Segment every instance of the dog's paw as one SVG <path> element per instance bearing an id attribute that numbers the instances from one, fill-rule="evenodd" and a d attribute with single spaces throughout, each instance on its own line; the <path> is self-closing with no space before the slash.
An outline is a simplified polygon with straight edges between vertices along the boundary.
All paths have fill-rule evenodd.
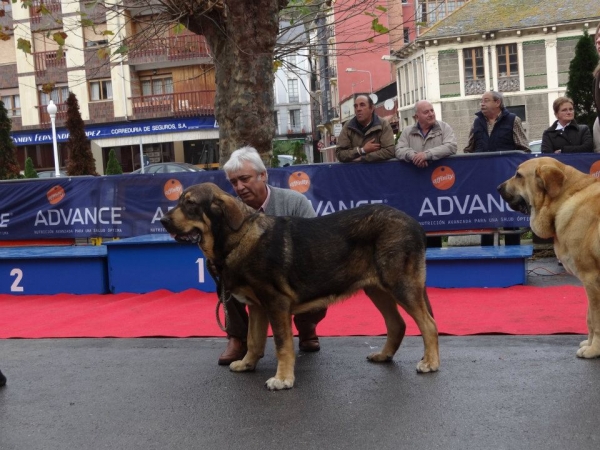
<path id="1" fill-rule="evenodd" d="M 236 372 L 240 372 L 251 371 L 255 370 L 256 365 L 255 364 L 251 364 L 242 360 L 238 360 L 240 361 L 235 361 L 231 363 L 230 363 L 229 367 L 230 371 Z"/>
<path id="2" fill-rule="evenodd" d="M 577 352 L 577 357 L 589 359 L 596 358 L 600 357 L 600 348 L 597 347 L 599 346 L 584 346 L 580 348 L 579 348 Z"/>
<path id="3" fill-rule="evenodd" d="M 439 362 L 435 363 L 432 363 L 428 361 L 422 360 L 420 360 L 417 365 L 416 369 L 418 373 L 424 373 L 435 372 L 439 370 Z"/>
<path id="4" fill-rule="evenodd" d="M 294 384 L 294 379 L 284 379 L 282 380 L 275 377 L 271 377 L 273 378 L 268 379 L 265 384 L 266 388 L 272 391 L 276 390 L 291 389 Z"/>
<path id="5" fill-rule="evenodd" d="M 388 362 L 392 361 L 393 357 L 392 355 L 387 355 L 380 352 L 376 352 L 367 356 L 367 359 L 372 362 Z"/>
<path id="6" fill-rule="evenodd" d="M 587 339 L 582 341 L 581 341 L 579 345 L 579 347 L 584 347 L 589 346 L 589 340 Z"/>

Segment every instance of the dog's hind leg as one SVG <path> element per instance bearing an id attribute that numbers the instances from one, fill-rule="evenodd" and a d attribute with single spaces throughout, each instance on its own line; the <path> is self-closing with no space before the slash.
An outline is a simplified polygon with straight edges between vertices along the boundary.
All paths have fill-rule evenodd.
<path id="1" fill-rule="evenodd" d="M 295 379 L 294 373 L 295 357 L 293 342 L 293 336 L 291 326 L 291 315 L 289 312 L 277 311 L 271 311 L 269 316 L 276 348 L 276 354 L 278 362 L 276 375 L 266 381 L 265 385 L 270 390 L 276 390 L 289 389 L 293 387 Z"/>
<path id="2" fill-rule="evenodd" d="M 398 297 L 398 302 L 415 321 L 423 337 L 425 350 L 424 355 L 417 365 L 417 371 L 421 373 L 438 371 L 440 363 L 439 356 L 438 332 L 436 323 L 431 314 L 431 309 L 425 286 L 412 286 L 408 285 L 403 291 L 403 295 Z"/>
<path id="3" fill-rule="evenodd" d="M 268 319 L 264 310 L 257 306 L 249 305 L 249 320 L 247 340 L 248 350 L 245 356 L 242 360 L 232 362 L 229 367 L 231 371 L 240 372 L 254 370 L 258 361 L 264 354 L 265 347 L 268 329 Z"/>
<path id="4" fill-rule="evenodd" d="M 391 294 L 379 288 L 373 287 L 366 287 L 364 291 L 384 317 L 387 331 L 387 339 L 381 351 L 373 353 L 367 356 L 367 359 L 374 362 L 382 362 L 391 361 L 400 346 L 405 334 L 406 328 L 406 324 L 399 313 L 395 299 Z"/>

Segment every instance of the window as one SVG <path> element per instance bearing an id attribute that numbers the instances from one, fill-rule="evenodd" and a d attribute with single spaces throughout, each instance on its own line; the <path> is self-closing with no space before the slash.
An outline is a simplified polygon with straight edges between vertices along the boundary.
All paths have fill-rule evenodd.
<path id="1" fill-rule="evenodd" d="M 403 31 L 403 42 L 406 44 L 410 43 L 410 31 L 408 28 L 404 28 Z"/>
<path id="2" fill-rule="evenodd" d="M 290 129 L 295 132 L 299 132 L 301 124 L 300 123 L 300 112 L 299 108 L 294 110 L 289 110 L 290 125 Z"/>
<path id="3" fill-rule="evenodd" d="M 518 117 L 524 122 L 528 121 L 527 120 L 525 106 L 523 105 L 515 105 L 513 106 L 506 106 L 506 109 L 510 112 L 514 114 Z"/>
<path id="4" fill-rule="evenodd" d="M 298 81 L 297 79 L 288 79 L 288 92 L 289 102 L 292 103 L 297 103 L 299 102 Z"/>
<path id="5" fill-rule="evenodd" d="M 68 86 L 57 86 L 51 91 L 50 95 L 44 92 L 41 92 L 41 98 L 40 96 L 41 105 L 48 105 L 51 98 L 56 105 L 65 103 L 69 95 L 69 91 Z"/>
<path id="6" fill-rule="evenodd" d="M 276 131 L 276 134 L 278 131 L 278 126 L 279 128 L 278 121 L 278 111 L 274 111 L 274 127 Z"/>
<path id="7" fill-rule="evenodd" d="M 290 67 L 294 68 L 297 64 L 297 61 L 296 54 L 290 54 L 289 56 L 288 54 L 285 58 Z"/>
<path id="8" fill-rule="evenodd" d="M 503 45 L 497 46 L 498 72 L 499 77 L 514 76 L 518 74 L 517 44 L 509 44 L 507 45 Z"/>
<path id="9" fill-rule="evenodd" d="M 167 77 L 163 78 L 142 79 L 142 95 L 146 96 L 168 94 L 173 94 L 173 82 L 171 77 Z"/>
<path id="10" fill-rule="evenodd" d="M 427 13 L 427 5 L 426 3 L 422 3 L 421 6 L 421 22 L 426 23 L 427 23 L 428 16 Z"/>
<path id="11" fill-rule="evenodd" d="M 475 48 L 463 49 L 465 77 L 465 80 L 479 80 L 484 78 L 484 68 L 483 47 L 479 47 Z"/>
<path id="12" fill-rule="evenodd" d="M 98 47 L 107 46 L 108 44 L 108 40 L 104 39 L 105 40 L 91 41 L 89 40 L 85 42 L 86 49 L 87 48 L 94 47 Z"/>
<path id="13" fill-rule="evenodd" d="M 20 97 L 19 95 L 3 95 L 1 99 L 8 113 L 8 117 L 17 117 L 21 116 Z"/>
<path id="14" fill-rule="evenodd" d="M 109 100 L 113 98 L 112 89 L 112 84 L 111 80 L 100 80 L 98 81 L 92 81 L 89 83 L 90 91 L 90 100 L 93 101 Z"/>

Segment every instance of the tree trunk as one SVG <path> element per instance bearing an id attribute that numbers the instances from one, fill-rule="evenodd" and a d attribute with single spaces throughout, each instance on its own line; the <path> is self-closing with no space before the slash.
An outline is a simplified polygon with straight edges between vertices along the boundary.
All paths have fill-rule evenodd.
<path id="1" fill-rule="evenodd" d="M 281 0 L 262 0 L 244 1 L 223 1 L 224 9 L 215 9 L 207 14 L 198 15 L 192 14 L 185 18 L 190 22 L 180 21 L 193 32 L 205 36 L 210 47 L 215 64 L 216 88 L 215 114 L 219 128 L 219 149 L 221 166 L 228 160 L 231 152 L 245 145 L 255 146 L 265 162 L 269 162 L 274 132 L 274 77 L 273 62 L 274 52 L 279 26 L 279 12 L 286 2 Z"/>

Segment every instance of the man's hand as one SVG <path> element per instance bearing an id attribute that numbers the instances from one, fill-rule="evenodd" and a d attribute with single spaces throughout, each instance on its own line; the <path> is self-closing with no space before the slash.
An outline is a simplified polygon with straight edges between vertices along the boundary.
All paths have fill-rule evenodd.
<path id="1" fill-rule="evenodd" d="M 364 151 L 368 154 L 369 153 L 374 152 L 380 149 L 381 147 L 381 145 L 380 144 L 375 142 L 375 139 L 372 139 L 372 140 L 366 143 L 363 147 Z"/>
<path id="2" fill-rule="evenodd" d="M 424 168 L 428 166 L 428 162 L 427 161 L 425 152 L 419 152 L 414 155 L 412 159 L 412 163 L 416 166 L 420 168 Z"/>

